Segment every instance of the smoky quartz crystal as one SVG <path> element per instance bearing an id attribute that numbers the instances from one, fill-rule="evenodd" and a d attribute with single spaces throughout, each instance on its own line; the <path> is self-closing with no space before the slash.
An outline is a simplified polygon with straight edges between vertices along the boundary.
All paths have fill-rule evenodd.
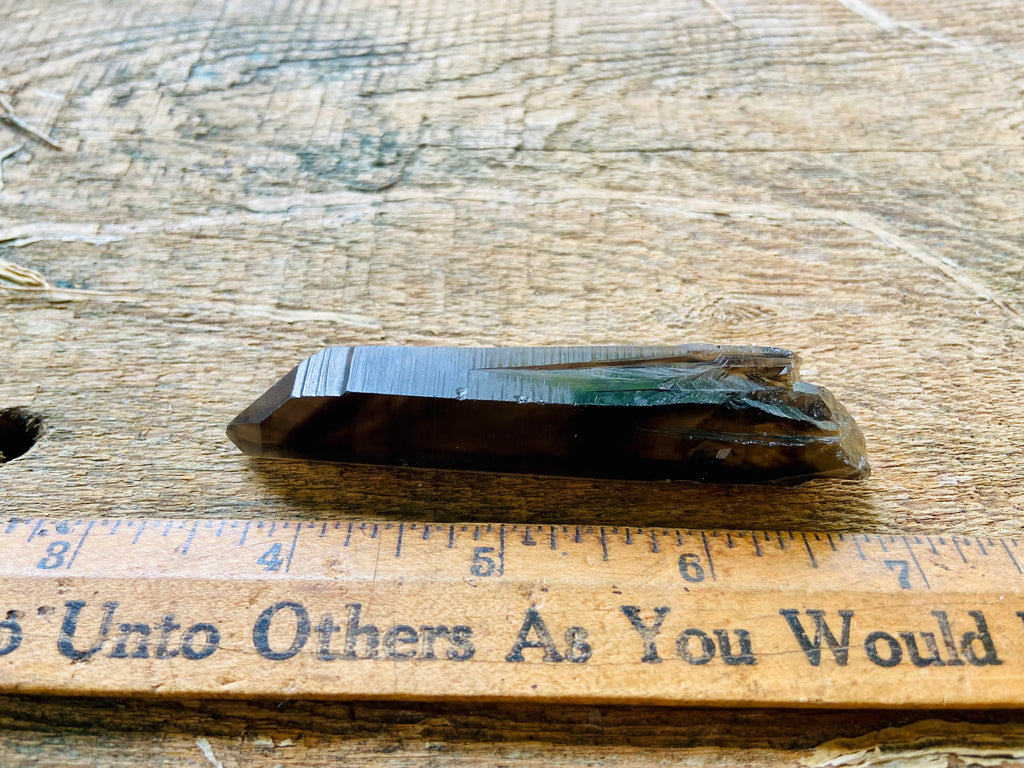
<path id="1" fill-rule="evenodd" d="M 228 436 L 246 455 L 383 465 L 610 478 L 688 480 L 735 483 L 797 482 L 812 478 L 865 478 L 869 472 L 863 435 L 851 416 L 827 390 L 798 380 L 798 356 L 783 349 L 694 344 L 675 346 L 538 347 L 518 348 L 330 347 L 306 359 L 234 419 L 228 427 Z"/>

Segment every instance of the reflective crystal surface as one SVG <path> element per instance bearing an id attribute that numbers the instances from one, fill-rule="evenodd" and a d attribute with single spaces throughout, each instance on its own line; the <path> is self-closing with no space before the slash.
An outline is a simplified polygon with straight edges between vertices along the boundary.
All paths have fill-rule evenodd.
<path id="1" fill-rule="evenodd" d="M 330 347 L 302 362 L 230 423 L 227 436 L 249 455 L 357 463 L 576 476 L 747 483 L 803 480 L 815 477 L 862 478 L 870 473 L 862 434 L 850 415 L 827 390 L 799 380 L 795 354 L 776 348 L 703 345 L 500 348 Z"/>

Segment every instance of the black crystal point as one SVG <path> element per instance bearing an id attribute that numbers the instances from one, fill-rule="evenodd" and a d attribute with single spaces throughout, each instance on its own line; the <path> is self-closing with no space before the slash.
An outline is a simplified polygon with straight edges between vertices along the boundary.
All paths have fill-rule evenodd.
<path id="1" fill-rule="evenodd" d="M 230 423 L 227 435 L 245 454 L 325 461 L 574 476 L 746 483 L 803 480 L 815 477 L 864 478 L 869 472 L 863 436 L 851 416 L 826 390 L 798 380 L 796 355 L 782 349 L 709 345 L 504 348 L 330 347 L 302 362 Z"/>

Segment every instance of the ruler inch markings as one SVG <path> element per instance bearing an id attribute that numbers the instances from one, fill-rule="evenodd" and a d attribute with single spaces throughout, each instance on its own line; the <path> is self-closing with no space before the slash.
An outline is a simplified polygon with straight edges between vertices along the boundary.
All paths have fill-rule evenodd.
<path id="1" fill-rule="evenodd" d="M 289 684 L 289 695 L 332 698 L 465 699 L 769 706 L 985 708 L 1024 705 L 1024 564 L 1011 537 L 781 531 L 769 532 L 548 524 L 456 524 L 361 520 L 323 521 L 9 518 L 0 522 L 0 693 L 265 697 Z M 253 557 L 270 545 L 281 570 Z M 201 661 L 216 652 L 217 665 Z"/>

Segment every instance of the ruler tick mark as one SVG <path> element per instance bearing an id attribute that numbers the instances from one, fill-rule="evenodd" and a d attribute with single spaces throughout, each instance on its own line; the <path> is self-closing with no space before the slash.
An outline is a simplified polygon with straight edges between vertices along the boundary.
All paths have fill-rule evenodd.
<path id="1" fill-rule="evenodd" d="M 354 526 L 354 522 L 349 522 L 347 530 L 346 537 L 342 546 L 347 548 L 349 546 Z"/>
<path id="2" fill-rule="evenodd" d="M 963 562 L 966 563 L 968 562 L 964 554 L 959 545 L 958 539 L 955 536 L 950 538 L 955 548 Z"/>
<path id="3" fill-rule="evenodd" d="M 284 572 L 289 572 L 296 547 L 298 538 L 301 531 L 302 526 L 301 522 L 298 522 L 295 527 L 295 531 L 287 559 L 285 565 Z"/>
<path id="4" fill-rule="evenodd" d="M 837 551 L 835 543 L 830 533 L 826 533 L 826 537 L 830 547 L 833 552 Z"/>
<path id="5" fill-rule="evenodd" d="M 814 555 L 808 539 L 805 533 L 801 533 L 805 546 L 807 552 L 811 562 L 812 568 L 817 569 L 818 565 L 816 559 Z"/>
<path id="6" fill-rule="evenodd" d="M 976 538 L 977 544 L 982 555 L 986 555 L 989 554 L 982 543 L 980 538 Z M 990 543 L 991 546 L 991 542 Z"/>
<path id="7" fill-rule="evenodd" d="M 82 535 L 66 567 L 66 568 L 70 570 L 83 545 L 85 540 L 94 525 L 94 521 L 90 521 Z"/>
<path id="8" fill-rule="evenodd" d="M 862 561 L 866 561 L 867 559 L 857 539 L 857 535 L 852 533 L 851 538 L 858 552 L 859 556 Z M 865 540 L 867 540 L 868 536 L 865 536 Z"/>
<path id="9" fill-rule="evenodd" d="M 245 543 L 251 525 L 251 521 L 246 521 L 245 525 L 244 525 L 242 534 L 240 538 L 238 546 L 242 547 Z"/>
<path id="10" fill-rule="evenodd" d="M 27 542 L 31 542 L 35 536 L 39 534 L 39 532 L 45 522 L 41 519 L 39 519 L 30 533 L 27 539 Z"/>
<path id="11" fill-rule="evenodd" d="M 712 581 L 717 581 L 713 560 L 710 552 L 709 543 L 706 534 L 702 531 L 701 533 L 704 549 L 707 559 L 710 574 Z"/>
<path id="12" fill-rule="evenodd" d="M 905 546 L 919 572 L 924 583 L 927 589 L 932 589 L 926 575 L 915 554 L 907 537 L 903 536 L 902 538 Z"/>
<path id="13" fill-rule="evenodd" d="M 401 551 L 404 531 L 404 523 L 399 523 L 398 530 L 397 539 L 394 558 L 398 559 L 401 555 Z"/>
<path id="14" fill-rule="evenodd" d="M 187 554 L 194 538 L 196 531 L 198 528 L 198 521 L 193 524 L 193 525 L 187 538 L 183 546 L 180 554 L 183 556 Z"/>
<path id="15" fill-rule="evenodd" d="M 1004 539 L 1000 538 L 999 540 L 1007 554 L 1010 560 L 1016 569 L 1018 573 L 1024 573 L 1021 568 L 1021 567 L 1007 545 Z"/>
<path id="16" fill-rule="evenodd" d="M 605 528 L 602 526 L 600 529 L 600 538 L 602 549 L 603 561 L 609 561 L 606 534 Z"/>
<path id="17" fill-rule="evenodd" d="M 556 534 L 554 526 L 551 526 L 550 531 L 550 550 L 557 550 L 556 539 Z"/>
<path id="18" fill-rule="evenodd" d="M 454 525 L 450 525 L 449 527 L 448 546 L 449 550 L 454 547 L 454 543 L 455 529 Z"/>
<path id="19" fill-rule="evenodd" d="M 659 553 L 659 549 L 655 531 L 651 530 L 652 551 L 655 553 Z"/>
<path id="20" fill-rule="evenodd" d="M 758 542 L 758 538 L 756 532 L 754 532 L 751 537 L 755 550 L 756 556 L 760 558 L 763 554 L 760 546 Z"/>

